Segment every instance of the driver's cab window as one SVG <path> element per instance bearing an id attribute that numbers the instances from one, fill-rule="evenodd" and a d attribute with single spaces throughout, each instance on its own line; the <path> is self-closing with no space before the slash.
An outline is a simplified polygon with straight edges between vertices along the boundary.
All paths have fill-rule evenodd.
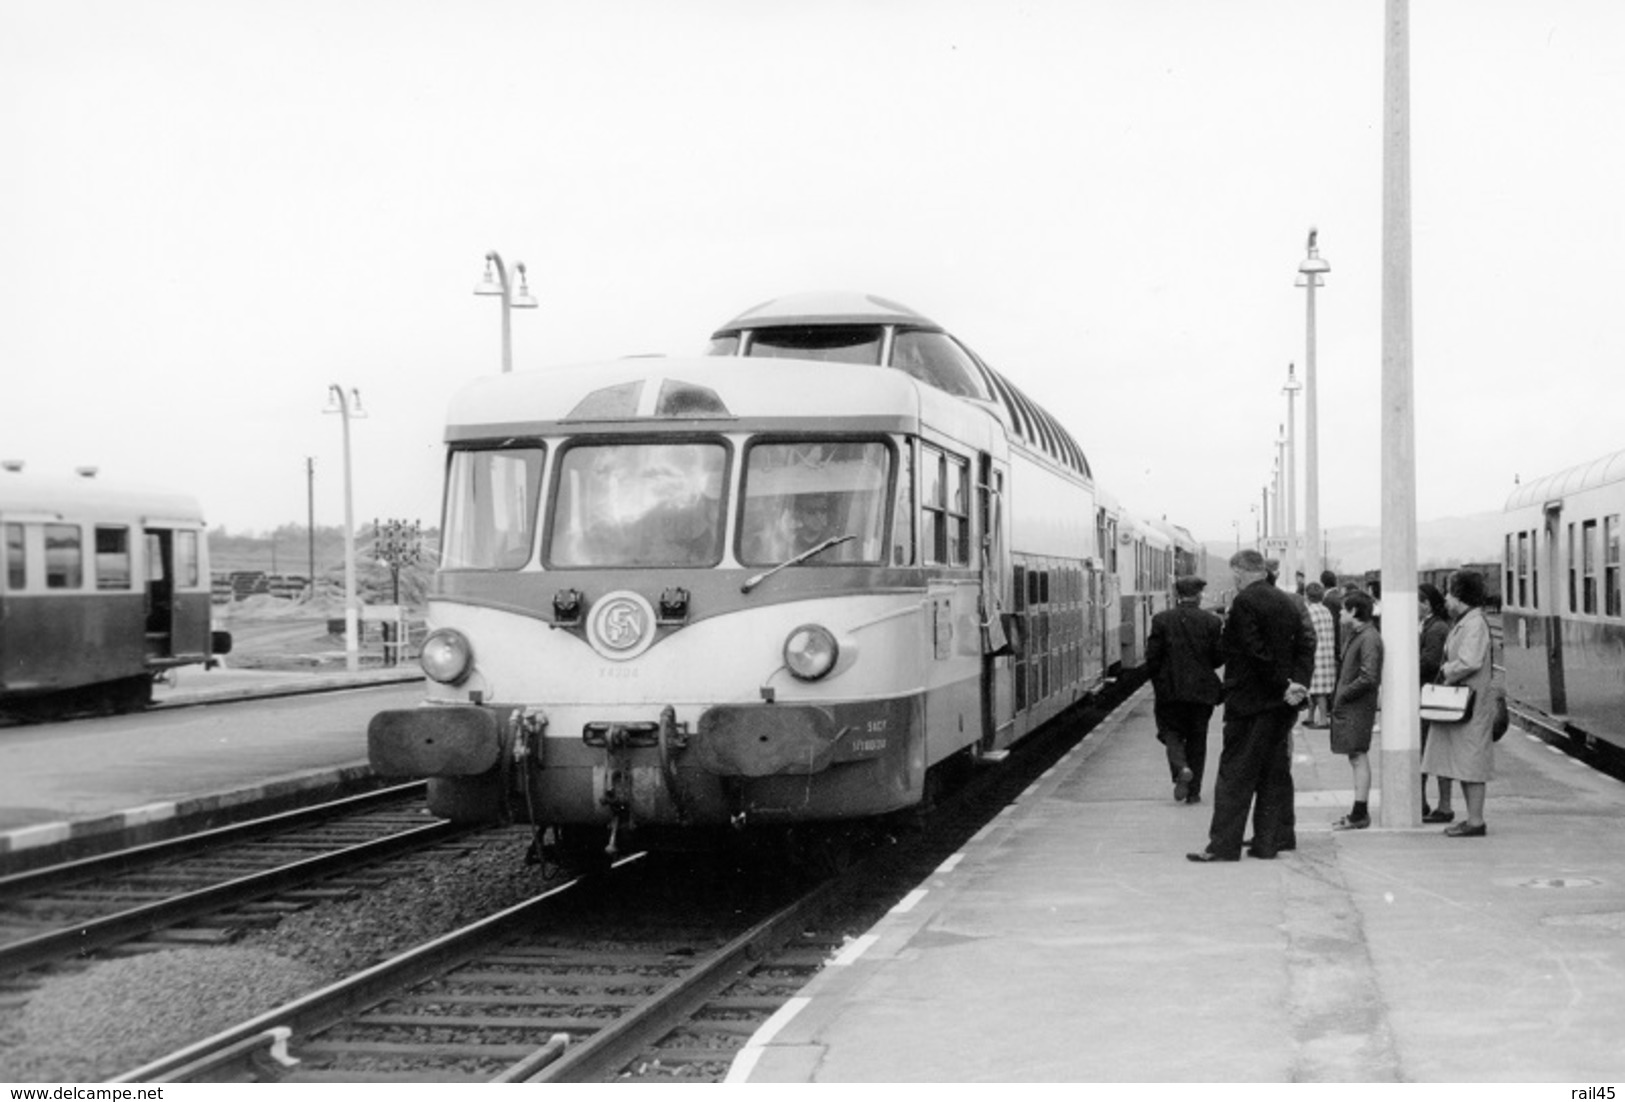
<path id="1" fill-rule="evenodd" d="M 891 448 L 879 441 L 758 441 L 746 452 L 738 556 L 745 565 L 778 565 L 834 539 L 839 541 L 809 559 L 809 565 L 886 561 L 885 524 L 889 503 Z"/>

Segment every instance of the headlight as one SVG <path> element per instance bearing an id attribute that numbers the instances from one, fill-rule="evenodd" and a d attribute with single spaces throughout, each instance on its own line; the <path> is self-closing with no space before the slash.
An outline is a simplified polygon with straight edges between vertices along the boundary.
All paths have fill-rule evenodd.
<path id="1" fill-rule="evenodd" d="M 454 629 L 437 629 L 428 635 L 422 645 L 420 653 L 420 664 L 429 678 L 445 684 L 455 684 L 465 678 L 472 666 L 472 648 L 466 637 Z"/>
<path id="2" fill-rule="evenodd" d="M 784 663 L 794 677 L 808 681 L 816 680 L 825 676 L 834 668 L 839 654 L 839 647 L 832 633 L 821 625 L 809 624 L 796 628 L 787 636 L 784 646 Z"/>

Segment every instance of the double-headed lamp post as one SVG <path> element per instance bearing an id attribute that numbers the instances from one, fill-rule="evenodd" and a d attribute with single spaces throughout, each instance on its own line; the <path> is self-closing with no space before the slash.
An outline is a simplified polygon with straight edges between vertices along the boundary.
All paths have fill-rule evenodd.
<path id="1" fill-rule="evenodd" d="M 357 389 L 353 388 L 347 393 L 338 383 L 329 387 L 329 401 L 324 413 L 336 413 L 340 415 L 343 428 L 344 517 L 345 558 L 344 563 L 345 593 L 345 645 L 347 670 L 354 673 L 359 667 L 359 644 L 358 635 L 359 605 L 356 589 L 355 556 L 351 467 L 350 423 L 352 419 L 365 417 Z"/>
<path id="2" fill-rule="evenodd" d="M 1306 259 L 1299 264 L 1297 284 L 1307 289 L 1306 343 L 1306 371 L 1304 381 L 1306 429 L 1305 440 L 1306 505 L 1305 530 L 1310 536 L 1306 541 L 1306 576 L 1312 580 L 1317 579 L 1323 565 L 1314 534 L 1320 531 L 1318 501 L 1318 440 L 1316 370 L 1316 331 L 1315 290 L 1322 282 L 1321 276 L 1330 271 L 1330 264 L 1319 256 L 1317 245 L 1318 230 L 1311 228 L 1308 235 Z"/>
<path id="3" fill-rule="evenodd" d="M 1295 374 L 1295 365 L 1289 363 L 1289 376 L 1283 389 L 1288 401 L 1287 440 L 1286 458 L 1287 462 L 1286 547 L 1283 557 L 1282 574 L 1287 583 L 1287 589 L 1295 588 L 1296 580 L 1298 536 L 1296 505 L 1296 464 L 1295 401 L 1297 393 L 1302 387 Z"/>
<path id="4" fill-rule="evenodd" d="M 512 369 L 511 310 L 517 308 L 536 308 L 538 304 L 528 291 L 524 262 L 516 263 L 515 268 L 518 284 L 517 289 L 511 286 L 506 266 L 497 252 L 491 251 L 486 254 L 486 266 L 483 278 L 473 291 L 478 295 L 498 295 L 502 301 L 502 372 L 509 373 Z"/>

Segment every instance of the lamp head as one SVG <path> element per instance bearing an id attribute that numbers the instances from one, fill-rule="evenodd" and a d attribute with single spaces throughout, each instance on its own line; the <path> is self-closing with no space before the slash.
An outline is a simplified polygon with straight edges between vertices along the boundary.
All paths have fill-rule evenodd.
<path id="1" fill-rule="evenodd" d="M 497 257 L 495 253 L 488 253 L 486 259 L 486 265 L 482 279 L 476 286 L 473 293 L 477 295 L 503 295 L 503 288 L 497 272 Z"/>
<path id="2" fill-rule="evenodd" d="M 536 308 L 538 304 L 536 299 L 529 293 L 525 266 L 523 262 L 516 263 L 516 271 L 518 278 L 518 289 L 509 302 L 511 306 L 517 308 Z"/>

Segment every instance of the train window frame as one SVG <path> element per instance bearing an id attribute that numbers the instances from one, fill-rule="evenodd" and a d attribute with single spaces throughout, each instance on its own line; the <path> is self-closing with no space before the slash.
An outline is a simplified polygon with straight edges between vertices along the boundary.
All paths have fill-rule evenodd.
<path id="1" fill-rule="evenodd" d="M 134 582 L 131 531 L 129 525 L 97 524 L 93 526 L 95 588 L 99 591 L 130 591 Z"/>
<path id="2" fill-rule="evenodd" d="M 880 446 L 886 464 L 877 494 L 879 532 L 860 533 L 860 538 L 835 547 L 803 564 L 816 568 L 862 566 L 907 565 L 898 561 L 899 548 L 896 539 L 901 523 L 898 515 L 907 507 L 909 553 L 911 557 L 913 538 L 911 480 L 901 477 L 906 466 L 912 475 L 913 459 L 910 447 L 893 437 L 875 433 L 771 432 L 752 435 L 740 448 L 738 496 L 728 511 L 734 528 L 730 547 L 736 561 L 746 567 L 774 566 L 794 556 L 801 549 L 790 545 L 765 547 L 747 552 L 746 541 L 754 536 L 760 525 L 747 522 L 747 511 L 759 500 L 752 492 L 752 460 L 758 449 L 858 445 Z M 862 555 L 864 541 L 875 540 L 874 555 Z M 834 487 L 812 493 L 825 495 L 840 492 Z"/>
<path id="3" fill-rule="evenodd" d="M 1581 550 L 1580 554 L 1582 609 L 1584 615 L 1597 615 L 1600 605 L 1598 598 L 1598 562 L 1597 547 L 1598 525 L 1595 519 L 1581 521 L 1580 528 Z"/>
<path id="4" fill-rule="evenodd" d="M 1620 514 L 1610 514 L 1603 517 L 1603 565 L 1604 615 L 1617 618 L 1625 614 L 1625 598 L 1621 589 Z"/>
<path id="5" fill-rule="evenodd" d="M 617 570 L 712 569 L 721 564 L 728 545 L 731 504 L 730 499 L 735 459 L 734 441 L 715 433 L 674 432 L 622 433 L 571 436 L 557 443 L 549 463 L 544 508 L 538 521 L 541 563 L 545 569 L 558 571 Z M 568 561 L 556 551 L 554 544 L 559 538 L 558 516 L 561 495 L 566 494 L 567 466 L 573 453 L 594 449 L 660 446 L 699 446 L 718 449 L 722 458 L 717 484 L 718 495 L 714 510 L 714 550 L 710 556 L 686 561 L 654 562 L 584 562 Z"/>
<path id="6" fill-rule="evenodd" d="M 5 585 L 8 591 L 19 592 L 27 589 L 27 555 L 26 526 L 20 523 L 7 522 L 4 526 Z"/>
<path id="7" fill-rule="evenodd" d="M 449 572 L 513 572 L 522 570 L 534 560 L 537 536 L 539 503 L 546 484 L 549 449 L 545 441 L 529 437 L 495 444 L 488 442 L 449 448 L 447 455 L 441 515 L 440 569 Z M 525 499 L 522 505 L 523 520 L 519 540 L 505 548 L 494 546 L 470 549 L 466 545 L 469 527 L 454 508 L 470 509 L 457 494 L 463 494 L 458 474 L 459 466 L 489 456 L 502 456 L 517 459 L 533 484 L 525 487 Z M 465 545 L 453 555 L 453 539 L 461 540 Z M 494 529 L 486 540 L 496 540 Z"/>
<path id="8" fill-rule="evenodd" d="M 49 523 L 43 525 L 46 571 L 45 581 L 47 590 L 82 590 L 84 583 L 83 546 L 84 541 L 82 525 L 77 524 Z M 53 547 L 53 540 L 66 541 L 71 534 L 71 542 L 63 542 Z M 53 562 L 53 550 L 57 554 Z"/>
<path id="9" fill-rule="evenodd" d="M 176 531 L 173 546 L 175 585 L 181 588 L 197 588 L 203 584 L 200 549 L 201 545 L 200 532 L 194 529 L 182 529 Z"/>
<path id="10" fill-rule="evenodd" d="M 893 507 L 890 519 L 892 527 L 888 542 L 892 549 L 892 566 L 909 567 L 916 561 L 916 543 L 915 502 L 916 440 L 910 438 L 894 446 L 897 460 L 891 496 Z"/>
<path id="11" fill-rule="evenodd" d="M 971 465 L 968 458 L 937 444 L 920 441 L 921 560 L 926 565 L 960 568 L 973 566 L 972 545 Z"/>

